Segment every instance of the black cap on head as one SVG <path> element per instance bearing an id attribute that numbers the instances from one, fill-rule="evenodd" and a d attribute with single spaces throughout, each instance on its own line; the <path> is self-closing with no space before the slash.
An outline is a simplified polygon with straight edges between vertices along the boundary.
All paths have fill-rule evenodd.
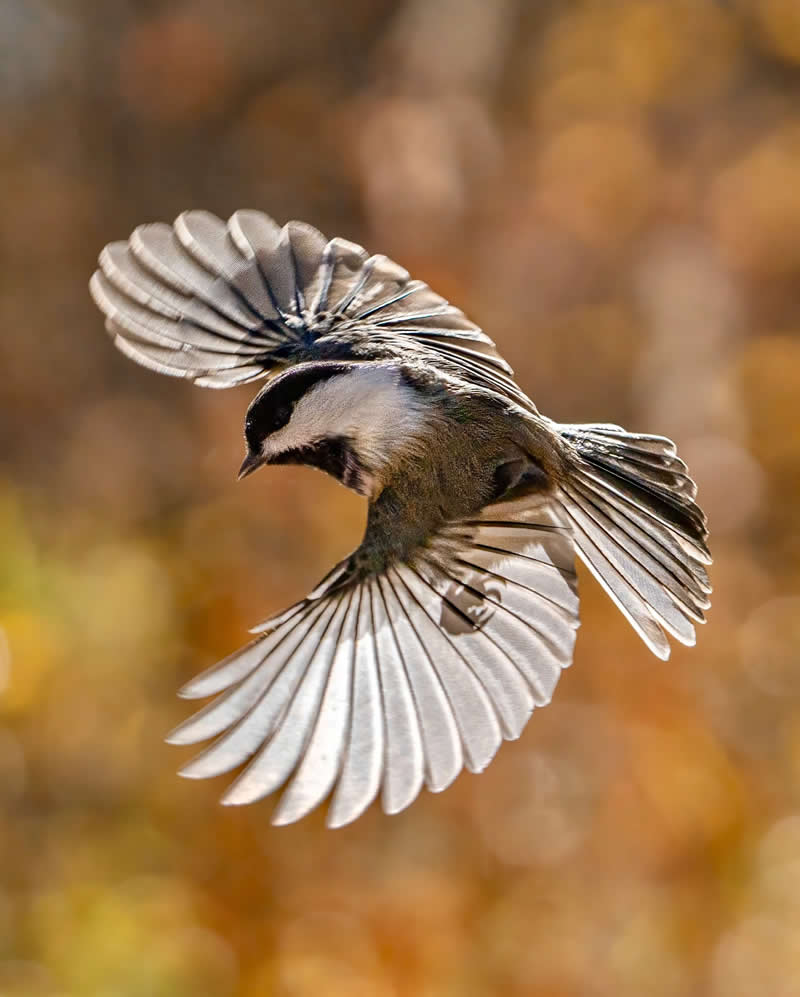
<path id="1" fill-rule="evenodd" d="M 251 403 L 245 419 L 245 436 L 249 452 L 258 453 L 262 440 L 286 425 L 290 419 L 296 402 L 319 382 L 348 372 L 354 366 L 350 364 L 321 362 L 302 364 L 284 373 L 267 383 Z"/>

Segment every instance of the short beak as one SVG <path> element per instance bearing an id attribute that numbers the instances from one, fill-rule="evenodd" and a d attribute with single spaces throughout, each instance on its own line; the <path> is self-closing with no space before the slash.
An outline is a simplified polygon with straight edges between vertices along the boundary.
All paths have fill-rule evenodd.
<path id="1" fill-rule="evenodd" d="M 238 472 L 238 480 L 242 479 L 250 474 L 267 461 L 259 453 L 248 452 L 245 457 Z"/>

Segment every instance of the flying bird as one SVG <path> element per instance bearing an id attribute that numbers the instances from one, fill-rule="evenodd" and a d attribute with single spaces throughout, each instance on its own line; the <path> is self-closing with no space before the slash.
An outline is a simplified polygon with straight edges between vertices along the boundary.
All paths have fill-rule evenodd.
<path id="1" fill-rule="evenodd" d="M 263 212 L 240 209 L 226 222 L 205 211 L 186 211 L 172 224 L 146 224 L 103 250 L 89 287 L 115 345 L 146 368 L 216 389 L 266 379 L 247 410 L 242 477 L 267 464 L 306 464 L 324 471 L 369 500 L 364 540 L 306 598 L 252 630 L 256 639 L 188 683 L 180 692 L 187 699 L 216 697 L 168 735 L 175 745 L 212 741 L 180 774 L 193 778 L 212 777 L 247 764 L 223 797 L 224 804 L 249 804 L 286 785 L 272 818 L 276 824 L 293 823 L 330 797 L 328 825 L 341 826 L 357 818 L 380 793 L 385 812 L 396 813 L 412 803 L 423 785 L 438 793 L 464 769 L 483 771 L 505 739 L 518 738 L 534 708 L 549 703 L 561 671 L 571 663 L 578 620 L 575 555 L 582 560 L 655 656 L 668 658 L 668 635 L 689 646 L 709 604 L 707 520 L 695 501 L 696 487 L 670 440 L 605 424 L 563 425 L 541 415 L 490 338 L 459 310 L 391 260 L 295 220 L 281 227 Z"/>

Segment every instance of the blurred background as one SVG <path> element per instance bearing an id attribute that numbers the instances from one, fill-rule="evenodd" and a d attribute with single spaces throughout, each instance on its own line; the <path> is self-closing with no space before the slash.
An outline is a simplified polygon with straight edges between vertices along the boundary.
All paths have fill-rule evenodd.
<path id="1" fill-rule="evenodd" d="M 4 0 L 0 8 L 0 991 L 3 997 L 307 997 L 452 997 L 503 994 L 512 997 L 789 997 L 800 993 L 800 22 L 798 0 L 297 0 L 165 3 L 155 0 Z M 311 469 L 274 468 L 236 485 L 244 412 L 254 388 L 215 393 L 149 374 L 114 351 L 85 288 L 99 249 L 145 220 L 171 219 L 187 207 L 265 209 L 281 222 L 296 217 L 392 256 L 460 305 L 494 337 L 543 412 L 561 421 L 609 421 L 674 437 L 695 475 L 711 523 L 715 604 L 695 650 L 676 647 L 669 663 L 655 661 L 585 571 L 577 653 L 551 704 L 480 778 L 465 774 L 443 795 L 424 794 L 407 813 L 388 819 L 376 807 L 350 828 L 326 832 L 320 812 L 293 827 L 270 827 L 271 801 L 239 810 L 216 805 L 223 783 L 182 782 L 174 773 L 190 754 L 161 740 L 190 710 L 173 695 L 183 681 L 245 641 L 247 628 L 298 598 L 361 538 L 363 503 Z"/>

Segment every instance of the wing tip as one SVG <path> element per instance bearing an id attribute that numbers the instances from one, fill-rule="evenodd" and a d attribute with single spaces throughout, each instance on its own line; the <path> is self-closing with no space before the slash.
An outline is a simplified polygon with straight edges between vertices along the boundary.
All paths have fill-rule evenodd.
<path id="1" fill-rule="evenodd" d="M 208 678 L 201 675 L 190 680 L 178 689 L 176 693 L 177 697 L 187 700 L 193 700 L 205 698 L 211 694 L 205 690 L 205 686 Z"/>
<path id="2" fill-rule="evenodd" d="M 195 760 L 188 762 L 188 763 L 177 770 L 177 775 L 182 778 L 190 780 L 200 780 L 214 777 L 217 773 L 206 772 L 202 771 L 200 766 L 195 764 Z"/>
<path id="3" fill-rule="evenodd" d="M 270 818 L 270 823 L 276 827 L 282 827 L 296 822 L 307 816 L 310 810 L 303 810 L 294 814 L 291 809 L 284 811 L 279 803 Z"/>
<path id="4" fill-rule="evenodd" d="M 367 808 L 364 807 L 354 812 L 345 810 L 342 812 L 337 808 L 332 805 L 326 814 L 325 823 L 326 827 L 332 830 L 338 830 L 352 823 L 362 815 Z"/>
<path id="5" fill-rule="evenodd" d="M 248 790 L 236 780 L 222 795 L 219 801 L 221 805 L 226 807 L 246 805 L 252 803 L 262 797 L 258 791 Z"/>
<path id="6" fill-rule="evenodd" d="M 191 733 L 191 728 L 196 718 L 197 717 L 193 716 L 187 720 L 175 727 L 164 736 L 164 742 L 170 745 L 177 746 L 183 746 L 195 744 L 207 739 L 204 735 L 196 736 Z"/>
<path id="7" fill-rule="evenodd" d="M 398 814 L 407 809 L 418 797 L 422 788 L 422 783 L 418 786 L 414 786 L 412 792 L 408 792 L 396 799 L 392 798 L 391 791 L 384 791 L 381 800 L 381 807 L 384 813 L 388 816 L 393 816 Z"/>
<path id="8" fill-rule="evenodd" d="M 671 655 L 671 647 L 665 637 L 664 645 L 652 643 L 648 642 L 648 646 L 653 654 L 662 661 L 668 661 Z"/>

